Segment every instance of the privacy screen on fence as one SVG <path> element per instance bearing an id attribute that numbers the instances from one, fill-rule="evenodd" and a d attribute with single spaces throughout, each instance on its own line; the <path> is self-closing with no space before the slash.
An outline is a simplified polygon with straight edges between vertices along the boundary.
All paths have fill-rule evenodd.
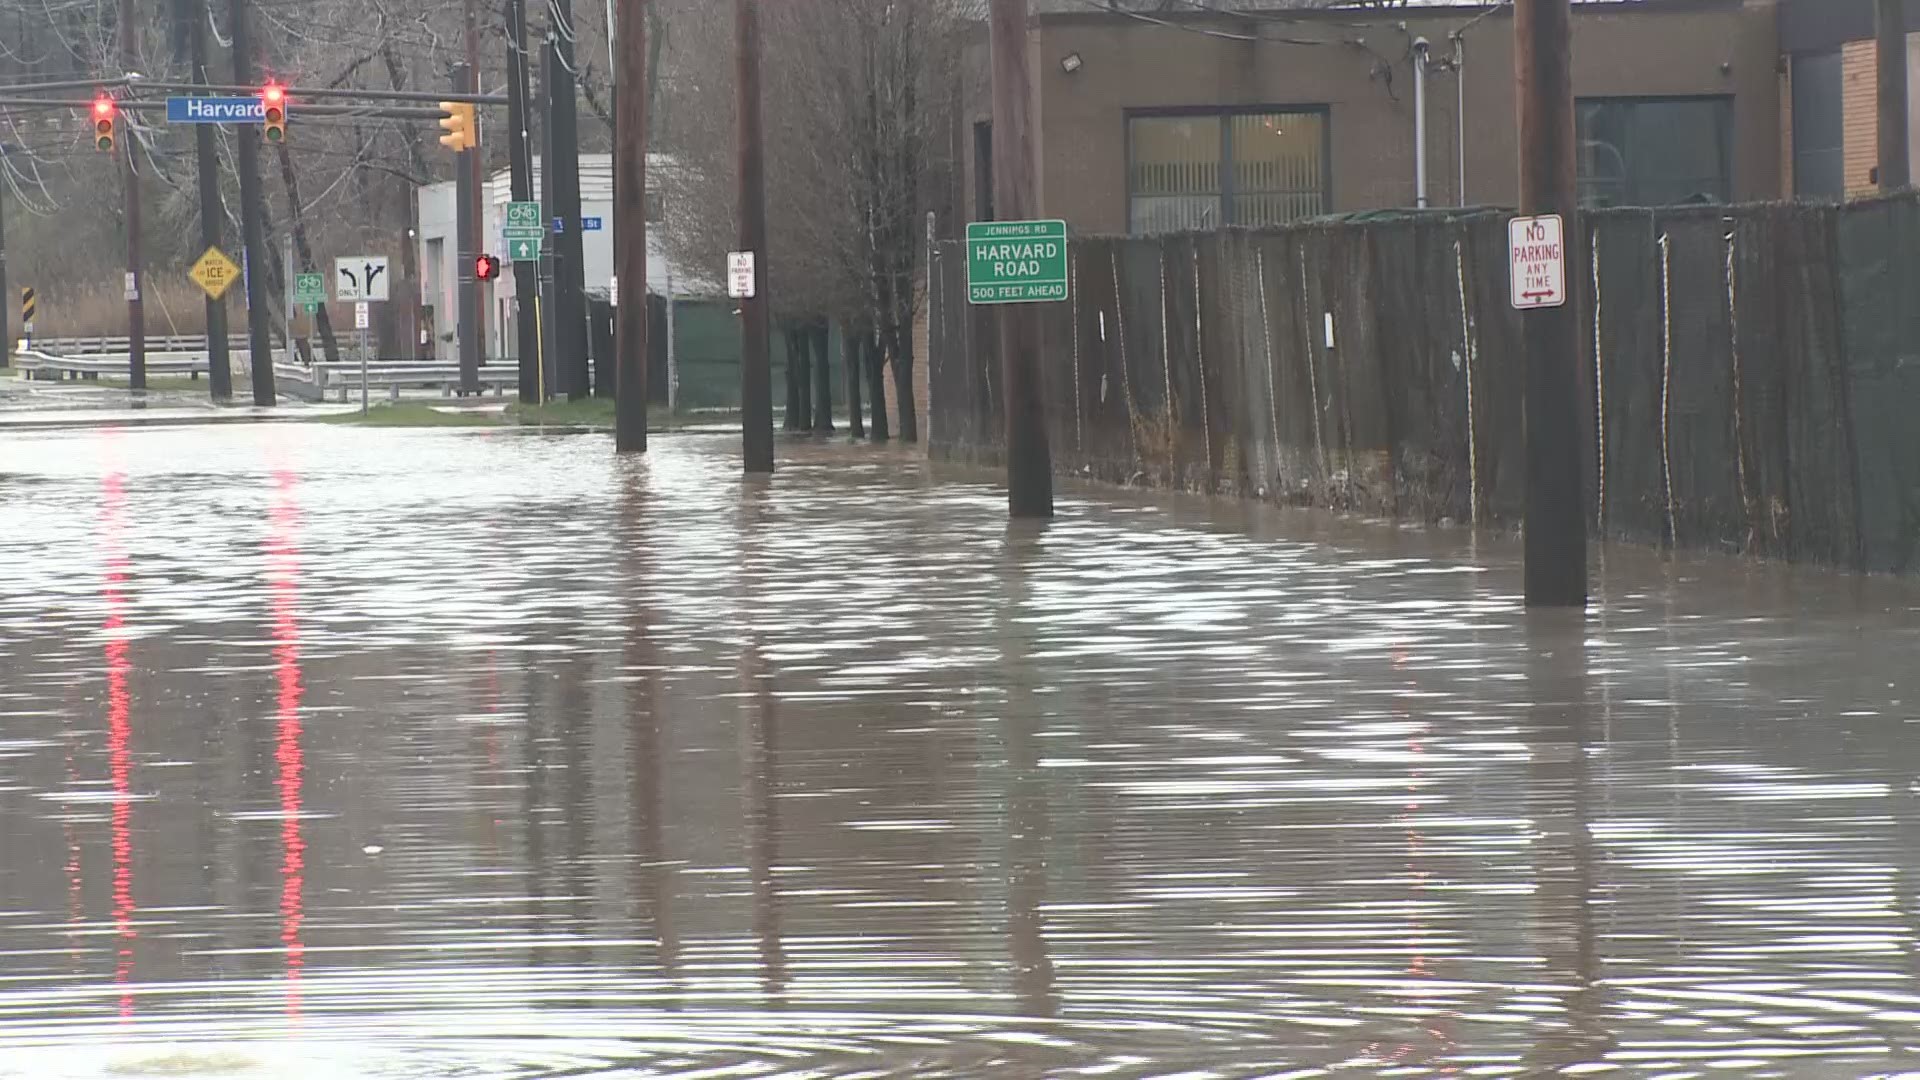
<path id="1" fill-rule="evenodd" d="M 1076 238 L 1071 247 L 1071 301 L 1044 306 L 1043 377 L 1054 459 L 1061 472 L 1413 518 L 1517 527 L 1522 517 L 1524 364 L 1518 316 L 1508 307 L 1505 215 L 1485 212 L 1450 216 L 1382 216 L 1261 231 L 1234 230 L 1137 238 Z M 1602 211 L 1583 216 L 1574 277 L 1582 286 L 1583 356 L 1573 356 L 1588 391 L 1588 513 L 1597 535 L 1902 573 L 1920 568 L 1920 196 L 1837 206 L 1785 205 Z M 967 304 L 963 249 L 940 245 L 929 268 L 932 448 L 943 456 L 997 461 L 1003 440 L 994 313 Z"/>

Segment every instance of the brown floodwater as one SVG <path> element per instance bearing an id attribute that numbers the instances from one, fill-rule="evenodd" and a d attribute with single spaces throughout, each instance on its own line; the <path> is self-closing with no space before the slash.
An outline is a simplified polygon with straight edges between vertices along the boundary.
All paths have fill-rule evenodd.
<path id="1" fill-rule="evenodd" d="M 0 436 L 0 1079 L 77 1078 L 1178 1077 L 1579 1073 L 1856 1076 L 1920 1067 L 1920 586 L 1623 549 L 1604 552 L 1589 617 L 1527 617 L 1513 545 L 1229 503 L 1071 487 L 1052 525 L 1009 527 L 993 476 L 839 444 L 787 445 L 774 481 L 742 481 L 734 437 L 662 437 L 646 461 L 616 461 L 603 437 L 296 426 L 26 432 Z"/>

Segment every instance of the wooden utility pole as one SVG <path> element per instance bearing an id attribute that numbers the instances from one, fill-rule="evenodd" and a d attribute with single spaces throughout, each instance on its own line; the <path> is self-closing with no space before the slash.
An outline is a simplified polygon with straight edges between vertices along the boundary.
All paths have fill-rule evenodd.
<path id="1" fill-rule="evenodd" d="M 224 208 L 220 185 L 219 166 L 214 125 L 199 124 L 194 126 L 201 237 L 202 248 L 222 247 L 224 240 Z M 209 352 L 209 387 L 211 398 L 216 402 L 229 400 L 232 395 L 231 369 L 226 299 L 208 298 L 205 303 L 206 328 Z M 202 16 L 188 19 L 191 80 L 202 87 L 211 85 L 206 49 L 207 18 Z"/>
<path id="2" fill-rule="evenodd" d="M 543 163 L 543 174 L 552 177 L 554 197 L 552 217 L 563 225 L 555 237 L 555 345 L 558 350 L 566 392 L 571 400 L 582 400 L 592 395 L 585 299 L 577 104 L 576 29 L 570 0 L 549 0 L 549 37 L 553 51 L 549 123 L 551 127 L 551 158 Z"/>
<path id="3" fill-rule="evenodd" d="M 142 210 L 136 152 L 139 136 L 128 114 L 125 134 L 123 159 L 124 220 L 127 231 L 126 295 L 128 308 L 129 366 L 129 388 L 137 391 L 146 389 L 146 355 L 144 331 L 144 307 L 142 295 L 144 268 Z M 122 73 L 130 75 L 138 70 L 138 45 L 133 0 L 119 0 L 119 48 Z"/>
<path id="4" fill-rule="evenodd" d="M 1878 185 L 1882 192 L 1898 191 L 1911 185 L 1908 115 L 1908 52 L 1904 0 L 1876 0 L 1877 69 Z"/>
<path id="5" fill-rule="evenodd" d="M 769 345 L 769 310 L 762 108 L 759 0 L 735 0 L 736 26 L 736 74 L 738 250 L 751 253 L 754 259 L 754 295 L 742 301 L 742 405 L 744 469 L 749 473 L 774 472 L 773 434 Z"/>
<path id="6" fill-rule="evenodd" d="M 1586 527 L 1580 434 L 1579 374 L 1582 352 L 1579 338 L 1578 289 L 1569 288 L 1564 306 L 1526 310 L 1522 315 L 1528 360 L 1525 401 L 1526 479 L 1525 532 L 1525 601 L 1530 607 L 1584 607 L 1587 601 Z M 1515 0 L 1516 71 L 1520 137 L 1520 214 L 1562 216 L 1568 270 L 1579 243 L 1574 104 L 1571 76 L 1571 0 Z"/>
<path id="7" fill-rule="evenodd" d="M 236 160 L 239 176 L 247 300 L 249 312 L 250 370 L 255 406 L 274 406 L 277 401 L 271 339 L 272 314 L 267 286 L 268 262 L 273 256 L 266 249 L 264 218 L 265 208 L 259 168 L 259 152 L 262 133 L 258 124 L 240 124 L 236 132 Z M 250 87 L 254 79 L 253 57 L 248 20 L 248 0 L 229 0 L 229 32 L 231 40 L 233 84 Z"/>
<path id="8" fill-rule="evenodd" d="M 1028 53 L 1029 20 L 1027 0 L 991 0 L 990 25 L 992 81 L 992 144 L 994 200 L 997 220 L 1030 220 L 1039 216 L 1032 124 L 1032 95 Z M 1013 518 L 1050 518 L 1053 514 L 1053 484 L 1041 378 L 1038 312 L 1029 304 L 1006 304 L 999 307 L 999 341 L 1003 376 L 1009 510 Z"/>
<path id="9" fill-rule="evenodd" d="M 519 202 L 532 201 L 532 164 L 528 123 L 529 101 L 526 0 L 507 0 L 510 177 L 512 200 Z M 513 261 L 515 287 L 518 400 L 525 405 L 540 402 L 539 341 L 536 309 L 539 287 L 539 261 Z"/>
<path id="10" fill-rule="evenodd" d="M 648 323 L 646 214 L 648 95 L 645 0 L 620 0 L 616 20 L 614 207 L 616 275 L 624 300 L 615 311 L 615 343 L 616 451 L 646 452 L 647 448 L 647 375 Z"/>

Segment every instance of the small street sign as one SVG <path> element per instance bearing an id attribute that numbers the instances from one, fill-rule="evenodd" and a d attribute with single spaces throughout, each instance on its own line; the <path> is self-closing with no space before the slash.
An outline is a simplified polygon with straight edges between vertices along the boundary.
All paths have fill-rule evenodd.
<path id="1" fill-rule="evenodd" d="M 205 123 L 262 124 L 265 118 L 264 102 L 258 97 L 213 97 L 180 96 L 167 98 L 167 123 L 172 124 L 201 124 Z"/>
<path id="2" fill-rule="evenodd" d="M 596 216 L 583 216 L 581 220 L 582 222 L 582 232 L 603 231 L 603 218 Z"/>
<path id="3" fill-rule="evenodd" d="M 554 235 L 562 235 L 566 232 L 565 225 L 565 219 L 561 217 L 557 217 L 553 219 L 552 228 Z"/>
<path id="4" fill-rule="evenodd" d="M 389 260 L 383 256 L 351 256 L 337 259 L 334 280 L 336 301 L 387 301 L 389 297 Z"/>
<path id="5" fill-rule="evenodd" d="M 320 304 L 316 302 L 303 302 L 302 305 L 304 311 L 310 316 L 317 314 Z"/>
<path id="6" fill-rule="evenodd" d="M 1524 310 L 1560 307 L 1567 303 L 1567 278 L 1563 220 L 1558 214 L 1533 217 L 1518 217 L 1511 220 L 1509 226 L 1511 301 L 1513 309 Z"/>
<path id="7" fill-rule="evenodd" d="M 125 299 L 129 302 L 138 301 L 141 297 L 138 274 L 133 271 L 126 271 L 125 276 Z"/>
<path id="8" fill-rule="evenodd" d="M 1066 226 L 1063 220 L 969 223 L 967 231 L 969 301 L 974 304 L 991 304 L 1065 301 L 1068 297 L 1068 270 Z"/>
<path id="9" fill-rule="evenodd" d="M 37 312 L 37 291 L 31 287 L 25 287 L 20 290 L 21 318 L 22 322 L 30 325 L 35 319 Z"/>
<path id="10" fill-rule="evenodd" d="M 507 241 L 543 238 L 546 230 L 542 226 L 541 206 L 537 201 L 509 202 L 503 228 L 504 237 Z"/>
<path id="11" fill-rule="evenodd" d="M 298 273 L 295 279 L 294 299 L 298 303 L 308 305 L 310 310 L 325 300 L 325 279 L 322 273 Z"/>
<path id="12" fill-rule="evenodd" d="M 510 261 L 517 262 L 538 261 L 541 255 L 542 241 L 538 236 L 531 238 L 508 237 L 507 244 Z"/>
<path id="13" fill-rule="evenodd" d="M 370 325 L 370 304 L 366 301 L 360 301 L 355 304 L 355 329 L 360 330 L 367 330 Z"/>
<path id="14" fill-rule="evenodd" d="M 755 296 L 755 254 L 750 251 L 735 251 L 728 254 L 728 297 L 736 299 L 751 298 Z"/>

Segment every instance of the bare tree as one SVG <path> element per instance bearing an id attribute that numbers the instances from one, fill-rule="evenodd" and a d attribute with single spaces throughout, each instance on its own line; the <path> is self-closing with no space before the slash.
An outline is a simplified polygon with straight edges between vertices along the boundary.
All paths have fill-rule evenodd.
<path id="1" fill-rule="evenodd" d="M 964 0 L 785 0 L 766 9 L 767 39 L 781 44 L 766 57 L 770 286 L 778 318 L 795 327 L 824 316 L 839 321 L 844 333 L 870 339 L 873 348 L 848 355 L 867 355 L 873 388 L 891 371 L 904 439 L 915 439 L 913 326 L 920 306 L 923 236 L 919 221 L 946 170 L 952 87 L 964 29 Z M 680 49 L 663 93 L 679 120 L 663 145 L 676 163 L 660 180 L 669 205 L 667 241 L 676 256 L 693 265 L 718 268 L 732 242 L 732 113 L 724 11 L 689 12 L 677 31 Z"/>

